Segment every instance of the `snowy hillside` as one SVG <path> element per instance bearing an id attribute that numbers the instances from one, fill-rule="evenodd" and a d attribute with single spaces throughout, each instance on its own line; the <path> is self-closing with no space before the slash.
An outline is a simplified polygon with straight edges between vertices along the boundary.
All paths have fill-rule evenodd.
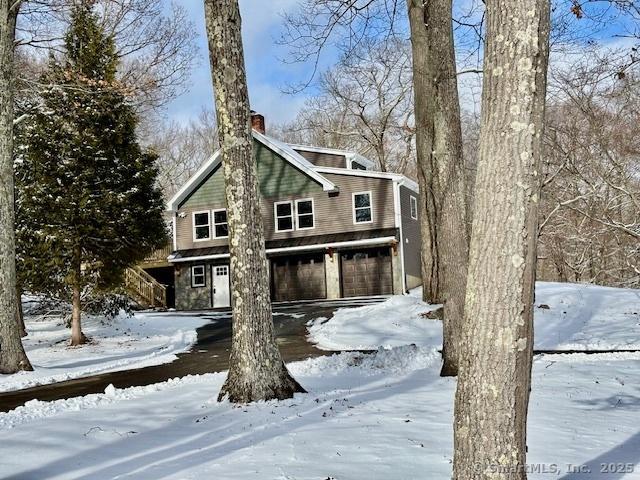
<path id="1" fill-rule="evenodd" d="M 535 348 L 541 350 L 593 350 L 640 349 L 640 290 L 603 287 L 591 285 L 538 282 L 536 286 L 535 334 Z M 420 291 L 414 290 L 409 296 L 395 296 L 380 304 L 366 306 L 355 309 L 341 309 L 328 321 L 319 318 L 309 326 L 310 340 L 320 348 L 330 350 L 371 349 L 412 344 L 427 347 L 440 347 L 442 343 L 441 321 L 424 318 L 421 314 L 435 308 L 420 300 Z"/>

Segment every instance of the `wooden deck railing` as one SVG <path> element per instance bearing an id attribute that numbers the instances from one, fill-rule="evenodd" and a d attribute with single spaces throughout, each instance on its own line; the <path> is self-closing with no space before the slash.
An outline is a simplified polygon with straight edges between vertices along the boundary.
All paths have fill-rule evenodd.
<path id="1" fill-rule="evenodd" d="M 154 278 L 139 267 L 128 268 L 125 272 L 125 286 L 127 290 L 133 298 L 144 306 L 152 308 L 160 307 L 165 309 L 167 305 L 166 292 L 166 287 L 155 280 Z"/>
<path id="2" fill-rule="evenodd" d="M 172 252 L 172 247 L 169 243 L 166 246 L 156 250 L 147 256 L 141 263 L 142 265 L 147 264 L 168 264 L 167 258 Z"/>

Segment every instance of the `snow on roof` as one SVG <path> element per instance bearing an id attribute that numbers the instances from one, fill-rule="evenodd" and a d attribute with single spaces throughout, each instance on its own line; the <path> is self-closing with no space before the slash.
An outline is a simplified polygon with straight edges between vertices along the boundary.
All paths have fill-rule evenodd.
<path id="1" fill-rule="evenodd" d="M 268 148 L 277 153 L 296 168 L 301 171 L 320 184 L 324 191 L 335 191 L 339 189 L 332 183 L 315 170 L 313 165 L 288 145 L 273 138 L 262 134 L 252 130 L 253 138 L 263 144 Z M 179 206 L 200 183 L 220 164 L 221 160 L 220 150 L 217 150 L 200 168 L 179 190 L 169 201 L 167 205 L 167 210 L 173 211 L 177 210 Z"/>

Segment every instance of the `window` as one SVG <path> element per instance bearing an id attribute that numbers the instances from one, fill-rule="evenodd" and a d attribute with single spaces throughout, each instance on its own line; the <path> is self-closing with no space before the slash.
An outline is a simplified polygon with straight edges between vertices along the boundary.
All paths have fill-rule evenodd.
<path id="1" fill-rule="evenodd" d="M 412 219 L 417 219 L 418 217 L 418 205 L 416 197 L 412 196 L 410 196 L 410 214 Z"/>
<path id="2" fill-rule="evenodd" d="M 351 164 L 351 168 L 354 170 L 367 170 L 367 167 L 355 161 L 352 161 Z"/>
<path id="3" fill-rule="evenodd" d="M 201 287 L 205 287 L 206 283 L 205 266 L 203 265 L 191 266 L 191 284 L 192 288 Z"/>
<path id="4" fill-rule="evenodd" d="M 218 266 L 214 267 L 215 271 L 215 276 L 228 276 L 228 266 Z"/>
<path id="5" fill-rule="evenodd" d="M 275 218 L 275 228 L 276 232 L 282 232 L 291 231 L 294 229 L 293 222 L 293 204 L 290 200 L 285 202 L 277 202 L 274 204 Z"/>
<path id="6" fill-rule="evenodd" d="M 371 192 L 361 192 L 359 193 L 354 193 L 353 196 L 354 213 L 353 211 L 354 219 L 354 223 L 358 224 L 361 223 L 369 223 L 373 222 L 372 211 Z"/>
<path id="7" fill-rule="evenodd" d="M 302 200 L 296 200 L 296 215 L 297 221 L 296 226 L 298 230 L 312 229 L 315 227 L 314 210 L 314 206 L 313 199 L 304 199 Z"/>
<path id="8" fill-rule="evenodd" d="M 202 211 L 200 212 L 193 212 L 193 223 L 194 227 L 193 236 L 194 241 L 202 241 L 211 239 L 210 216 L 210 211 Z"/>
<path id="9" fill-rule="evenodd" d="M 227 209 L 220 209 L 218 210 L 213 210 L 213 224 L 214 238 L 224 238 L 228 237 L 228 232 Z"/>

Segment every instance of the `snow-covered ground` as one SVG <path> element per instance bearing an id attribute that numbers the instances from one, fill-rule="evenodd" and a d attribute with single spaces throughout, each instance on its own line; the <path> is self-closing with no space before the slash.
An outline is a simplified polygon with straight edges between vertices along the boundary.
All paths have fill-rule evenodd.
<path id="1" fill-rule="evenodd" d="M 226 373 L 191 376 L 149 386 L 124 389 L 107 388 L 105 393 L 51 402 L 34 401 L 0 416 L 0 470 L 3 479 L 199 479 L 203 478 L 304 480 L 309 479 L 450 479 L 452 454 L 452 420 L 455 379 L 440 378 L 439 323 L 418 315 L 429 308 L 420 302 L 415 291 L 413 296 L 395 297 L 383 303 L 340 312 L 331 322 L 311 326 L 315 339 L 320 331 L 328 344 L 345 348 L 368 348 L 380 345 L 400 345 L 368 355 L 352 351 L 290 364 L 291 372 L 309 392 L 283 402 L 263 402 L 241 407 L 215 401 Z M 528 434 L 530 479 L 640 480 L 640 353 L 611 353 L 591 355 L 581 354 L 537 355 L 534 360 Z M 546 348 L 610 348 L 640 345 L 639 319 L 640 291 L 542 283 L 537 287 L 537 302 L 536 319 L 539 346 Z"/>
<path id="2" fill-rule="evenodd" d="M 640 349 L 640 290 L 611 288 L 591 285 L 538 282 L 536 286 L 535 334 L 535 348 L 542 350 L 595 350 Z M 318 319 L 309 325 L 310 339 L 320 348 L 328 350 L 375 349 L 379 346 L 387 347 L 414 344 L 425 347 L 440 347 L 442 343 L 441 321 L 428 319 L 420 314 L 435 308 L 420 301 L 420 293 L 417 288 L 410 295 L 392 297 L 380 304 L 370 305 L 354 309 L 339 309 L 329 321 Z"/>
<path id="3" fill-rule="evenodd" d="M 156 365 L 173 361 L 178 353 L 187 351 L 197 339 L 196 329 L 209 322 L 211 318 L 174 312 L 170 313 L 138 312 L 133 316 L 121 315 L 111 320 L 95 316 L 83 316 L 83 332 L 93 340 L 90 344 L 72 348 L 68 346 L 70 330 L 65 327 L 60 317 L 43 318 L 28 316 L 24 317 L 29 336 L 23 338 L 25 349 L 35 371 L 0 376 L 0 392 L 14 390 L 107 372 Z"/>
<path id="4" fill-rule="evenodd" d="M 399 347 L 369 356 L 347 353 L 290 364 L 291 373 L 310 391 L 287 401 L 261 403 L 240 407 L 214 401 L 225 374 L 193 376 L 146 387 L 135 387 L 123 390 L 108 388 L 106 393 L 48 403 L 34 401 L 0 417 L 2 440 L 0 470 L 4 479 L 194 479 L 211 478 L 234 479 L 445 479 L 450 478 L 452 451 L 452 415 L 455 380 L 439 378 L 439 355 L 434 350 L 409 347 Z M 533 474 L 529 478 L 640 479 L 640 432 L 637 419 L 640 408 L 640 354 L 541 355 L 535 359 L 529 429 L 529 462 L 532 467 L 561 474 Z M 631 464 L 637 472 L 624 475 L 600 472 L 609 463 Z M 590 467 L 592 474 L 579 476 L 566 473 L 569 465 Z"/>

